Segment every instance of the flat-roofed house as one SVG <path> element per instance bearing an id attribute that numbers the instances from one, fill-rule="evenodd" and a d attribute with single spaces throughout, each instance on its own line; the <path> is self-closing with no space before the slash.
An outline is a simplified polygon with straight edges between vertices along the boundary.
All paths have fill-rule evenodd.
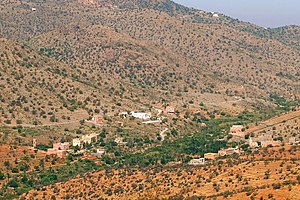
<path id="1" fill-rule="evenodd" d="M 151 118 L 151 115 L 149 113 L 139 112 L 131 112 L 130 115 L 134 117 L 139 119 L 146 120 Z"/>
<path id="2" fill-rule="evenodd" d="M 83 135 L 81 139 L 82 142 L 85 143 L 91 144 L 91 143 L 95 142 L 100 138 L 100 134 L 92 133 L 94 134 Z"/>
<path id="3" fill-rule="evenodd" d="M 175 113 L 175 108 L 172 106 L 167 106 L 165 110 L 166 113 Z"/>
<path id="4" fill-rule="evenodd" d="M 282 142 L 280 141 L 261 141 L 261 146 L 264 147 L 272 146 L 273 147 L 277 147 L 282 145 Z"/>
<path id="5" fill-rule="evenodd" d="M 290 139 L 289 137 L 289 144 L 293 145 L 297 144 L 296 138 L 295 137 L 291 137 Z"/>
<path id="6" fill-rule="evenodd" d="M 251 148 L 255 148 L 259 147 L 258 143 L 253 141 L 251 137 L 249 139 L 249 145 Z"/>
<path id="7" fill-rule="evenodd" d="M 240 152 L 238 148 L 230 148 L 226 149 L 223 149 L 218 151 L 218 155 L 221 156 L 231 155 L 235 153 L 239 154 Z"/>
<path id="8" fill-rule="evenodd" d="M 99 148 L 101 149 L 97 149 L 96 152 L 97 155 L 102 156 L 104 153 L 105 155 L 105 151 L 106 152 L 104 148 Z"/>
<path id="9" fill-rule="evenodd" d="M 204 157 L 205 159 L 214 160 L 218 157 L 218 154 L 216 153 L 208 153 L 204 154 Z"/>

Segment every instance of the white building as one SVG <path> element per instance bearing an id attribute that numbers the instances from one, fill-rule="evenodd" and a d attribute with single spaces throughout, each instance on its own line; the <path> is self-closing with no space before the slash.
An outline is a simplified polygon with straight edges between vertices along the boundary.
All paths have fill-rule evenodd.
<path id="1" fill-rule="evenodd" d="M 96 154 L 101 156 L 101 155 L 105 154 L 105 149 L 97 149 L 96 152 Z"/>
<path id="2" fill-rule="evenodd" d="M 32 11 L 36 11 L 36 8 L 31 8 Z"/>
<path id="3" fill-rule="evenodd" d="M 205 164 L 205 158 L 201 158 L 199 159 L 193 159 L 187 164 L 196 166 L 198 165 L 202 165 Z"/>
<path id="4" fill-rule="evenodd" d="M 124 118 L 124 119 L 128 117 L 128 112 L 123 112 L 119 114 L 121 115 L 120 116 Z"/>
<path id="5" fill-rule="evenodd" d="M 81 140 L 80 138 L 76 138 L 72 140 L 72 145 L 75 146 L 81 147 L 81 143 L 82 145 Z"/>
<path id="6" fill-rule="evenodd" d="M 146 120 L 151 118 L 151 115 L 147 113 L 139 112 L 131 112 L 130 115 L 136 118 Z"/>
<path id="7" fill-rule="evenodd" d="M 259 146 L 257 142 L 253 142 L 251 137 L 250 137 L 249 142 L 249 146 L 252 148 L 260 147 Z"/>

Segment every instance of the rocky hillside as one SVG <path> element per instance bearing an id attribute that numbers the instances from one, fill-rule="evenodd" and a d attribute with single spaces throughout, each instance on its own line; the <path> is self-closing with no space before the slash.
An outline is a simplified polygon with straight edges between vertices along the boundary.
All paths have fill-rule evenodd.
<path id="1" fill-rule="evenodd" d="M 0 85 L 2 89 L 1 96 L 1 123 L 8 124 L 23 124 L 27 123 L 34 124 L 41 124 L 57 122 L 61 123 L 65 122 L 78 121 L 87 117 L 86 113 L 92 115 L 105 110 L 110 112 L 114 109 L 118 110 L 118 108 L 111 108 L 106 105 L 114 105 L 119 107 L 121 101 L 124 110 L 134 106 L 131 104 L 142 105 L 139 101 L 131 102 L 138 97 L 131 92 L 138 94 L 143 92 L 135 88 L 129 83 L 121 85 L 117 82 L 108 85 L 109 78 L 104 78 L 92 85 L 85 72 L 75 66 L 70 67 L 48 57 L 38 54 L 28 47 L 5 39 L 0 39 L 0 51 L 1 61 L 0 65 L 1 75 Z M 155 97 L 150 92 L 144 91 L 145 95 L 155 101 Z M 77 112 L 81 113 L 82 117 L 73 119 Z M 143 97 L 138 98 L 143 99 Z"/>
<path id="2" fill-rule="evenodd" d="M 26 46 L 26 51 L 21 53 L 21 59 L 17 54 L 10 56 L 3 56 L 1 67 L 5 70 L 7 65 L 16 71 L 31 71 L 21 66 L 25 57 L 30 57 L 32 63 L 46 60 L 53 63 L 50 71 L 44 70 L 40 73 L 48 73 L 47 79 L 41 80 L 43 84 L 53 86 L 53 81 L 68 80 L 74 85 L 68 96 L 61 98 L 65 91 L 66 84 L 62 82 L 57 83 L 57 90 L 50 95 L 57 106 L 70 110 L 86 109 L 91 114 L 97 109 L 103 110 L 116 105 L 122 105 L 122 109 L 137 109 L 144 105 L 153 106 L 162 101 L 173 102 L 181 106 L 189 102 L 194 102 L 198 105 L 202 102 L 211 102 L 206 97 L 210 95 L 222 95 L 225 99 L 234 96 L 244 99 L 239 106 L 255 105 L 258 100 L 269 101 L 269 95 L 278 95 L 290 99 L 299 98 L 300 85 L 299 80 L 300 70 L 299 27 L 287 27 L 275 29 L 266 29 L 247 23 L 242 22 L 220 14 L 216 18 L 213 14 L 204 11 L 186 8 L 168 0 L 103 1 L 73 0 L 62 1 L 52 0 L 45 2 L 26 0 L 28 1 L 3 1 L 0 5 L 0 36 L 12 40 L 17 40 L 20 45 L 10 41 L 2 42 L 7 48 L 9 52 L 14 52 L 14 46 L 22 51 L 22 46 Z M 41 116 L 50 113 L 46 118 L 52 117 L 53 113 L 58 112 L 58 108 L 49 107 L 46 102 Z M 15 117 L 6 114 L 11 108 L 5 104 L 4 120 Z M 22 80 L 24 85 L 29 85 L 32 80 L 26 76 Z M 16 96 L 24 96 L 30 100 L 30 93 L 16 93 Z M 40 64 L 40 69 L 48 69 L 47 64 Z M 222 103 L 215 107 L 222 110 Z M 78 95 L 72 94 L 73 90 L 77 90 Z M 27 112 L 26 119 L 33 112 Z M 133 99 L 138 99 L 137 103 L 133 103 Z M 14 68 L 12 63 L 18 63 Z M 49 78 L 58 76 L 55 80 Z M 10 84 L 6 80 L 4 85 Z M 38 75 L 32 78 L 38 79 Z M 88 98 L 89 104 L 84 98 Z M 52 109 L 56 112 L 47 111 Z M 16 100 L 14 96 L 10 99 Z"/>

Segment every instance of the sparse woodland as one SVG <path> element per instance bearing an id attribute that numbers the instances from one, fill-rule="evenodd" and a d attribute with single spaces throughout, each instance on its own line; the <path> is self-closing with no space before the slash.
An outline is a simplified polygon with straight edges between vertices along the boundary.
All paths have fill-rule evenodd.
<path id="1" fill-rule="evenodd" d="M 299 108 L 300 88 L 300 28 L 295 26 L 267 29 L 220 14 L 216 18 L 209 12 L 184 7 L 169 0 L 63 0 L 38 1 L 34 0 L 1 0 L 0 5 L 0 157 L 0 198 L 43 199 L 249 199 L 292 199 L 299 196 L 299 147 L 289 146 L 251 150 L 245 138 L 235 140 L 228 133 L 230 127 L 234 124 L 260 127 L 246 138 L 261 136 L 288 143 L 290 136 L 299 141 L 299 115 L 283 120 L 277 116 L 292 110 L 294 115 Z M 97 164 L 91 159 L 72 156 L 62 159 L 44 154 L 56 142 L 69 142 L 84 135 L 98 132 L 101 138 L 94 145 L 86 145 L 84 149 L 94 151 L 98 148 L 105 148 L 106 154 L 100 158 L 96 158 Z M 191 167 L 186 164 L 193 158 L 200 157 L 209 152 L 217 153 L 220 149 L 241 146 L 245 153 L 218 159 L 200 167 Z M 162 120 L 157 124 L 146 125 L 133 117 L 123 118 L 119 113 L 131 111 L 149 112 L 153 114 L 150 120 Z M 86 123 L 97 115 L 101 115 L 105 125 L 97 126 Z M 176 110 L 171 114 L 157 114 L 157 110 L 173 105 Z M 265 126 L 259 123 L 266 120 L 277 115 L 272 124 Z M 36 150 L 29 149 L 34 138 L 40 143 Z M 118 145 L 115 138 L 122 138 L 125 145 Z M 161 130 L 166 130 L 166 136 L 162 138 Z"/>

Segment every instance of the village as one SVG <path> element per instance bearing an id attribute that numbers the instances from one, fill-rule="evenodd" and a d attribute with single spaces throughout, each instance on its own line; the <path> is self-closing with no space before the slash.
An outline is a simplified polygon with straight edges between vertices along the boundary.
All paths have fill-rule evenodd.
<path id="1" fill-rule="evenodd" d="M 243 154 L 245 147 L 252 150 L 252 151 L 259 148 L 276 147 L 287 145 L 298 145 L 299 143 L 296 137 L 289 137 L 284 139 L 274 138 L 275 128 L 269 128 L 270 125 L 265 125 L 263 122 L 262 125 L 250 127 L 250 128 L 243 125 L 232 125 L 228 133 L 229 142 L 241 142 L 244 145 L 221 149 L 217 152 L 213 152 L 205 153 L 202 158 L 195 158 L 190 160 L 187 165 L 194 165 L 192 166 L 203 165 L 223 157 Z M 93 156 L 93 158 L 100 158 L 107 153 L 105 148 L 93 145 L 101 138 L 100 133 L 92 133 L 90 134 L 82 135 L 79 137 L 73 138 L 71 142 L 54 143 L 52 148 L 47 150 L 47 155 L 57 156 L 59 158 L 64 158 L 69 155 L 78 156 Z M 162 120 L 169 116 L 175 116 L 176 110 L 174 106 L 166 106 L 160 109 L 155 109 L 156 113 L 146 112 L 136 112 L 132 111 L 119 113 L 120 121 L 116 122 L 119 127 L 125 126 L 121 119 L 126 119 L 130 118 L 133 120 L 140 120 L 144 124 L 160 124 Z M 86 120 L 86 123 L 89 123 L 95 126 L 101 126 L 106 125 L 102 115 L 96 115 L 89 120 Z M 125 142 L 123 137 L 115 137 L 114 142 L 119 146 L 124 146 L 128 143 Z M 167 132 L 169 128 L 165 128 L 161 133 L 162 140 L 164 140 Z M 261 131 L 268 128 L 273 132 L 268 133 L 265 131 Z M 37 142 L 34 138 L 33 147 L 36 147 Z M 201 126 L 206 126 L 203 122 Z M 299 121 L 295 121 L 296 125 Z"/>
<path id="2" fill-rule="evenodd" d="M 247 129 L 242 125 L 233 125 L 230 129 L 229 134 L 232 141 L 239 141 L 244 140 L 247 147 L 253 150 L 260 148 L 274 147 L 278 147 L 286 145 L 299 145 L 300 141 L 296 137 L 292 137 L 286 138 L 286 142 L 281 139 L 274 140 L 272 134 L 267 134 L 266 131 L 262 131 L 258 132 L 259 130 L 263 130 L 268 128 L 271 124 L 267 124 L 269 125 L 257 126 Z M 209 160 L 214 160 L 220 157 L 229 156 L 234 154 L 238 155 L 243 153 L 243 149 L 238 147 L 233 148 L 222 149 L 215 153 L 206 153 L 203 158 L 193 159 L 187 164 L 192 165 L 204 165 Z M 296 119 L 294 124 L 298 124 L 298 119 Z M 275 128 L 270 129 L 274 132 Z"/>
<path id="3" fill-rule="evenodd" d="M 87 147 L 94 147 L 94 145 L 100 138 L 101 133 L 89 133 L 91 134 L 81 135 L 81 137 L 73 138 L 71 142 L 54 143 L 52 148 L 47 149 L 47 155 L 57 156 L 59 158 L 64 158 L 70 155 L 81 156 L 85 156 L 85 158 L 88 154 L 96 156 L 92 158 L 100 157 L 104 155 L 106 151 L 104 147 L 93 148 L 89 151 Z M 165 117 L 161 115 L 175 115 L 175 108 L 172 106 L 166 106 L 160 109 L 155 109 L 155 113 L 156 117 L 153 117 L 150 112 L 133 112 L 135 111 L 127 112 L 122 112 L 118 115 L 120 119 L 128 119 L 126 118 L 134 119 L 142 121 L 142 124 L 160 124 Z M 103 115 L 95 115 L 89 120 L 85 120 L 86 123 L 95 126 L 106 126 L 105 121 L 103 118 Z M 118 145 L 126 145 L 128 142 L 124 142 L 122 137 L 115 137 L 114 142 Z M 124 123 L 118 120 L 116 123 L 118 127 L 123 127 Z M 162 140 L 164 140 L 165 132 L 169 129 L 164 129 L 161 133 Z M 37 148 L 37 140 L 33 138 L 33 148 Z"/>

